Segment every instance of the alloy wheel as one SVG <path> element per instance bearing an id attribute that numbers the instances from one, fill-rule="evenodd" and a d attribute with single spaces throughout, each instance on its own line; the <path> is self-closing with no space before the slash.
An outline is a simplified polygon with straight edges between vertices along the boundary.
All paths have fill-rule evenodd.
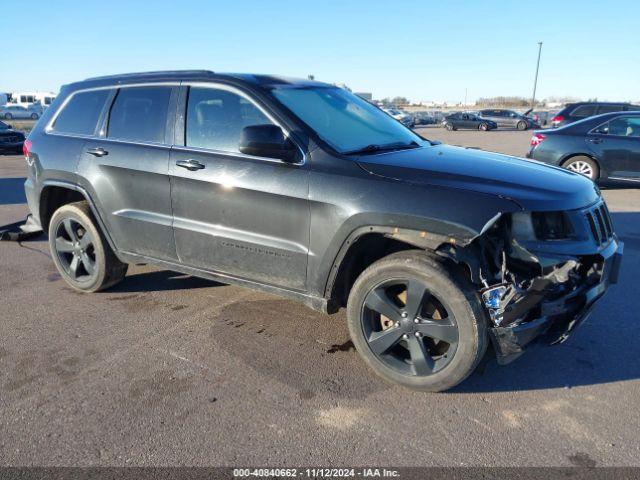
<path id="1" fill-rule="evenodd" d="M 565 167 L 569 170 L 581 174 L 589 178 L 593 179 L 593 175 L 594 175 L 592 166 L 588 164 L 588 163 L 584 161 L 579 160 L 570 163 Z"/>
<path id="2" fill-rule="evenodd" d="M 93 280 L 97 274 L 94 240 L 86 227 L 76 220 L 72 218 L 65 218 L 57 225 L 54 246 L 55 250 L 60 263 L 66 274 L 73 280 L 77 282 L 85 282 Z"/>
<path id="3" fill-rule="evenodd" d="M 366 296 L 361 311 L 361 324 L 368 346 L 377 358 L 388 367 L 404 375 L 424 377 L 440 371 L 451 362 L 455 355 L 459 339 L 457 322 L 451 311 L 442 300 L 433 295 L 421 281 L 414 279 L 397 279 L 387 281 L 371 289 Z"/>

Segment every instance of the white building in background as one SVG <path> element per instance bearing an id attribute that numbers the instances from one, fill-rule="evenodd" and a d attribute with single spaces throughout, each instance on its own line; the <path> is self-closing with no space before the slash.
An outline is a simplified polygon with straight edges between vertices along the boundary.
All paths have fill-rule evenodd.
<path id="1" fill-rule="evenodd" d="M 8 103 L 28 107 L 36 103 L 40 103 L 44 109 L 46 108 L 52 103 L 56 96 L 56 94 L 52 92 L 38 91 L 20 91 L 11 93 L 11 98 Z"/>

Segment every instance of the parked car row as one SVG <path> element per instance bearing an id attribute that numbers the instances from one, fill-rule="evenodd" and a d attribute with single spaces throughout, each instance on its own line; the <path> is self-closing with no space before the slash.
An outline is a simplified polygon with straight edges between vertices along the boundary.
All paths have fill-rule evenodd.
<path id="1" fill-rule="evenodd" d="M 483 118 L 473 113 L 464 113 L 460 112 L 449 115 L 445 117 L 442 123 L 445 128 L 450 131 L 457 130 L 461 128 L 466 129 L 473 129 L 486 131 L 498 128 L 498 124 L 494 121 Z"/>
<path id="2" fill-rule="evenodd" d="M 413 116 L 407 112 L 404 111 L 397 108 L 391 107 L 383 107 L 382 110 L 386 113 L 406 126 L 412 129 L 415 125 L 415 122 Z"/>

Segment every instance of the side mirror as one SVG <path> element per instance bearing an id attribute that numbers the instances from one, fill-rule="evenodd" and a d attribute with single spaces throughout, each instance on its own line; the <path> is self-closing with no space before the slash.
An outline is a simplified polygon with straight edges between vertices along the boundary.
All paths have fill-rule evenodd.
<path id="1" fill-rule="evenodd" d="M 243 128 L 239 143 L 239 151 L 244 154 L 272 158 L 276 158 L 288 162 L 295 162 L 297 159 L 297 150 L 290 140 L 286 138 L 281 128 L 275 125 L 264 124 L 249 126 Z"/>

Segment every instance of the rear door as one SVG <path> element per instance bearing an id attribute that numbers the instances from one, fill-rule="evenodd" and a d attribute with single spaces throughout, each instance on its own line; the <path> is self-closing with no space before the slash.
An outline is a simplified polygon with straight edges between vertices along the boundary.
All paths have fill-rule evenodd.
<path id="1" fill-rule="evenodd" d="M 481 117 L 495 122 L 499 125 L 499 119 L 495 110 L 485 110 L 481 112 Z"/>
<path id="2" fill-rule="evenodd" d="M 230 86 L 218 84 L 195 84 L 183 87 L 180 104 L 185 115 L 184 132 L 179 127 L 170 162 L 175 239 L 179 261 L 190 266 L 272 285 L 301 290 L 305 289 L 309 236 L 310 208 L 308 198 L 308 166 L 303 162 L 293 164 L 270 158 L 263 158 L 239 153 L 238 144 L 242 130 L 246 126 L 277 122 L 268 112 L 246 93 Z"/>
<path id="3" fill-rule="evenodd" d="M 174 105 L 177 85 L 150 85 L 125 87 L 111 90 L 112 103 L 105 113 L 101 130 L 96 138 L 88 139 L 84 145 L 78 168 L 79 174 L 85 178 L 117 249 L 126 252 L 164 260 L 176 260 L 176 256 L 173 236 L 170 185 L 168 167 L 174 117 L 171 113 L 170 104 Z"/>

